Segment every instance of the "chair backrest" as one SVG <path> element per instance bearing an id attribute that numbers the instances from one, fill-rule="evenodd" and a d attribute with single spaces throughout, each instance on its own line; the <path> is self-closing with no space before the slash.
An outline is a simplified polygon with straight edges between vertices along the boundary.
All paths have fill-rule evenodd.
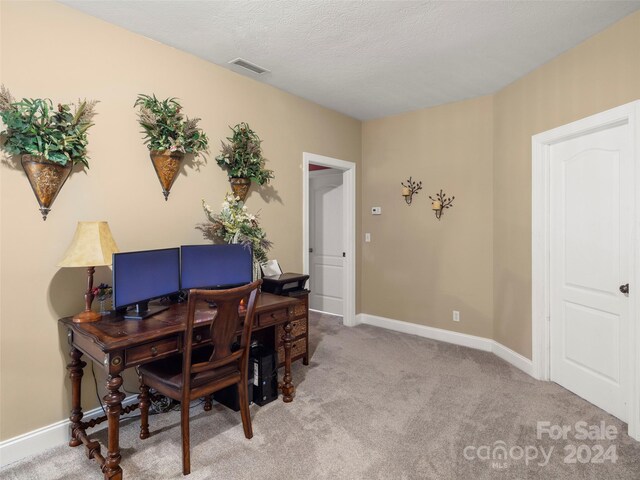
<path id="1" fill-rule="evenodd" d="M 224 290 L 205 290 L 193 289 L 189 291 L 187 323 L 183 356 L 183 386 L 185 393 L 189 390 L 191 375 L 221 367 L 236 362 L 244 362 L 241 368 L 246 368 L 247 357 L 256 304 L 257 291 L 263 280 L 258 280 L 245 286 Z M 216 312 L 210 327 L 210 334 L 213 350 L 208 361 L 192 364 L 193 331 L 195 319 L 195 314 L 198 304 L 202 307 L 205 302 L 215 303 Z M 240 348 L 232 352 L 232 345 L 237 341 L 237 333 L 241 329 Z M 241 310 L 244 310 L 244 321 L 240 316 Z"/>

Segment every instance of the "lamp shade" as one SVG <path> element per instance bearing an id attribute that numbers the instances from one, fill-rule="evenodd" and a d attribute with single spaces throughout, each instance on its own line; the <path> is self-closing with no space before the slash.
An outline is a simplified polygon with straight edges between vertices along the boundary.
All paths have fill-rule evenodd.
<path id="1" fill-rule="evenodd" d="M 113 238 L 109 227 L 107 221 L 99 221 L 97 222 L 78 222 L 74 237 L 63 258 L 58 264 L 58 267 L 84 267 L 107 266 L 111 265 L 112 261 L 112 254 L 119 251 Z"/>

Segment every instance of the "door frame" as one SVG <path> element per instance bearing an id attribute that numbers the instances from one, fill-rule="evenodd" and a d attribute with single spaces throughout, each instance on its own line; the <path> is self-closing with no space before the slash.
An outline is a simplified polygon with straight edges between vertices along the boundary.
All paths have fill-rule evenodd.
<path id="1" fill-rule="evenodd" d="M 633 199 L 632 210 L 633 226 L 630 253 L 631 265 L 629 282 L 632 288 L 629 298 L 629 336 L 628 343 L 629 365 L 627 399 L 629 436 L 640 441 L 640 321 L 637 298 L 640 294 L 640 200 L 640 169 L 638 156 L 640 152 L 640 101 L 635 101 L 556 128 L 533 136 L 532 141 L 532 353 L 533 375 L 538 380 L 550 381 L 550 196 L 550 148 L 553 144 L 579 136 L 617 125 L 629 124 L 630 145 L 633 161 L 634 191 L 630 193 Z"/>
<path id="2" fill-rule="evenodd" d="M 309 163 L 328 167 L 343 171 L 343 243 L 346 255 L 343 267 L 343 283 L 344 287 L 343 308 L 343 325 L 348 326 L 356 326 L 355 308 L 356 280 L 356 261 L 355 257 L 356 249 L 355 239 L 356 231 L 356 163 L 310 153 L 303 151 L 302 174 L 302 192 L 303 196 L 302 215 L 302 234 L 303 240 L 302 245 L 303 273 L 309 275 Z"/>

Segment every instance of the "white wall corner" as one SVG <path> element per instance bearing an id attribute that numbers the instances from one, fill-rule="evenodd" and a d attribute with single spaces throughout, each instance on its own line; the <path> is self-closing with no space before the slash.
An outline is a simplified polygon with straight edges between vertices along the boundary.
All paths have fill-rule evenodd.
<path id="1" fill-rule="evenodd" d="M 68 443 L 70 436 L 70 421 L 66 419 L 52 424 L 0 442 L 0 467 L 4 467 L 21 459 L 39 454 L 51 448 Z M 104 415 L 102 408 L 98 407 L 84 413 L 83 421 L 87 421 Z M 122 403 L 123 407 L 133 404 L 137 402 L 137 395 L 131 395 L 124 399 Z M 97 429 L 106 428 L 108 422 L 104 421 Z"/>

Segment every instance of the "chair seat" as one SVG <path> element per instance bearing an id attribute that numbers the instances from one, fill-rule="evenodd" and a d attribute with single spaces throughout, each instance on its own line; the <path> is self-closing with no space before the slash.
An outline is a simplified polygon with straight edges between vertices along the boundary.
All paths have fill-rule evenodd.
<path id="1" fill-rule="evenodd" d="M 181 353 L 170 357 L 145 364 L 139 367 L 139 371 L 142 376 L 148 378 L 153 379 L 173 389 L 178 390 L 182 390 L 183 380 L 182 367 L 183 357 Z M 237 362 L 211 370 L 195 374 L 192 378 L 190 387 L 195 388 L 213 381 L 219 381 L 226 377 L 237 376 L 241 375 Z M 203 348 L 193 351 L 192 364 L 204 362 L 208 360 L 212 352 L 212 348 Z"/>

